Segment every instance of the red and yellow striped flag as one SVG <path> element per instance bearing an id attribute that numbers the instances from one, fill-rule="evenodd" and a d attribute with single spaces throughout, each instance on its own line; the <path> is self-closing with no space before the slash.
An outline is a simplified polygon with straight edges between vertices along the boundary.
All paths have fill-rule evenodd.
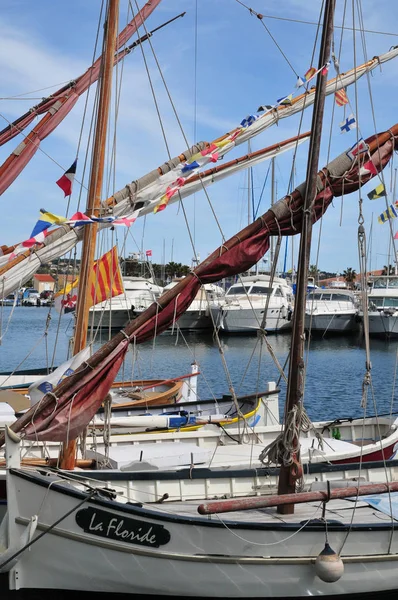
<path id="1" fill-rule="evenodd" d="M 90 307 L 93 306 L 110 298 L 124 293 L 123 281 L 121 274 L 117 250 L 116 246 L 95 262 L 91 275 L 89 287 Z M 79 290 L 79 277 L 76 277 L 73 282 L 69 283 L 54 295 L 54 303 L 56 310 L 62 314 L 75 311 Z"/>
<path id="2" fill-rule="evenodd" d="M 124 290 L 118 255 L 116 246 L 109 251 L 96 261 L 90 280 L 90 305 L 93 306 L 110 298 L 124 293 Z"/>
<path id="3" fill-rule="evenodd" d="M 348 104 L 349 101 L 344 88 L 342 88 L 342 89 L 336 92 L 335 93 L 335 100 L 338 106 L 342 106 L 346 104 Z"/>

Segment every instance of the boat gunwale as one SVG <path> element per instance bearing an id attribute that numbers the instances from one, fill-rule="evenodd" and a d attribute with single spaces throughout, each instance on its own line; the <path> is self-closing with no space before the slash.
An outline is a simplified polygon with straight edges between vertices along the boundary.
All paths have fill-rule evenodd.
<path id="1" fill-rule="evenodd" d="M 85 492 L 54 482 L 52 478 L 14 468 L 8 470 L 12 475 L 26 480 L 55 492 L 81 500 L 87 498 L 86 508 L 92 504 L 139 517 L 164 522 L 168 522 L 187 525 L 220 528 L 225 528 L 226 524 L 229 529 L 246 530 L 281 531 L 298 531 L 312 533 L 316 531 L 324 530 L 324 523 L 320 520 L 312 519 L 303 527 L 303 522 L 287 523 L 276 521 L 271 523 L 257 522 L 243 522 L 226 518 L 219 520 L 212 520 L 207 516 L 174 514 L 157 511 L 140 502 L 134 503 L 121 503 L 114 500 L 96 496 L 89 497 L 89 493 Z M 378 521 L 373 524 L 365 523 L 349 523 L 345 524 L 328 520 L 328 531 L 338 532 L 343 531 L 391 531 L 391 521 L 385 522 Z M 398 522 L 393 522 L 392 529 L 398 531 Z M 102 490 L 98 488 L 99 495 Z"/>

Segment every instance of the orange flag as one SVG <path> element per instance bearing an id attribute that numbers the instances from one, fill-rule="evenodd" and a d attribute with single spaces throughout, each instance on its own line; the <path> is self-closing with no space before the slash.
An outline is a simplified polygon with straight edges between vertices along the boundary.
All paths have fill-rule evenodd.
<path id="1" fill-rule="evenodd" d="M 96 261 L 90 280 L 90 304 L 93 306 L 110 298 L 124 293 L 124 290 L 118 255 L 116 246 L 109 251 Z"/>

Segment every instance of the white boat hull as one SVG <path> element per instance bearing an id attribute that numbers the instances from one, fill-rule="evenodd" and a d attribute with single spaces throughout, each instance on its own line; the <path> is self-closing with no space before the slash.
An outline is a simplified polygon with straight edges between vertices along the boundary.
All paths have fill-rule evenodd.
<path id="1" fill-rule="evenodd" d="M 128 505 L 104 499 L 88 500 L 86 495 L 65 484 L 56 484 L 56 478 L 12 471 L 9 477 L 9 494 L 14 496 L 15 502 L 10 510 L 10 524 L 12 535 L 21 535 L 33 514 L 39 514 L 38 531 L 43 531 L 69 512 L 73 511 L 33 546 L 30 551 L 23 553 L 9 575 L 10 589 L 38 589 L 71 590 L 177 597 L 218 598 L 297 598 L 334 596 L 398 590 L 398 545 L 393 536 L 390 554 L 387 554 L 392 529 L 377 517 L 370 523 L 355 523 L 348 536 L 351 512 L 345 517 L 336 516 L 337 524 L 328 523 L 329 544 L 335 549 L 343 547 L 344 574 L 337 583 L 325 583 L 316 576 L 313 563 L 325 544 L 325 527 L 317 525 L 302 527 L 302 521 L 311 520 L 311 514 L 319 517 L 318 503 L 303 510 L 296 506 L 297 515 L 278 521 L 263 515 L 260 511 L 232 514 L 208 518 L 195 514 L 196 507 L 170 507 L 166 504 L 154 509 Z M 55 483 L 49 488 L 50 478 Z"/>
<path id="2" fill-rule="evenodd" d="M 360 322 L 356 313 L 346 314 L 343 313 L 339 314 L 312 314 L 312 316 L 307 312 L 305 315 L 305 329 L 311 329 L 311 332 L 324 333 L 342 333 L 346 334 L 358 332 Z"/>
<path id="3" fill-rule="evenodd" d="M 392 314 L 384 313 L 383 311 L 379 312 L 369 312 L 369 331 L 370 335 L 377 337 L 396 338 L 398 337 L 398 313 Z"/>
<path id="4" fill-rule="evenodd" d="M 231 307 L 220 309 L 212 309 L 214 321 L 219 328 L 221 332 L 230 333 L 255 333 L 259 330 L 264 314 L 264 309 L 242 308 L 238 306 L 231 306 Z M 269 332 L 289 331 L 291 327 L 291 322 L 288 318 L 286 308 L 282 307 L 268 309 L 265 330 Z"/>
<path id="5" fill-rule="evenodd" d="M 90 313 L 89 320 L 89 326 L 93 326 L 94 328 L 111 329 L 121 329 L 131 320 L 138 316 L 137 312 L 125 309 L 112 309 L 112 311 L 95 310 Z"/>
<path id="6" fill-rule="evenodd" d="M 181 330 L 195 331 L 202 330 L 209 330 L 213 328 L 213 324 L 208 310 L 203 309 L 195 310 L 188 310 L 180 316 L 177 322 L 178 328 Z M 169 329 L 176 331 L 176 327 Z"/>

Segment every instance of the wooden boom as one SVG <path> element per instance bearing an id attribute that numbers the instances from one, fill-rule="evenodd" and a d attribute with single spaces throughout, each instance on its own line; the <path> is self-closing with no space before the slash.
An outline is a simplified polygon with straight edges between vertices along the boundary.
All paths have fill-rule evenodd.
<path id="1" fill-rule="evenodd" d="M 233 499 L 211 502 L 199 505 L 198 510 L 199 514 L 205 515 L 237 511 L 270 507 L 316 501 L 327 501 L 333 499 L 338 499 L 398 491 L 398 482 L 390 482 L 392 483 L 372 484 L 321 491 L 307 492 L 295 494 L 277 495 Z"/>

